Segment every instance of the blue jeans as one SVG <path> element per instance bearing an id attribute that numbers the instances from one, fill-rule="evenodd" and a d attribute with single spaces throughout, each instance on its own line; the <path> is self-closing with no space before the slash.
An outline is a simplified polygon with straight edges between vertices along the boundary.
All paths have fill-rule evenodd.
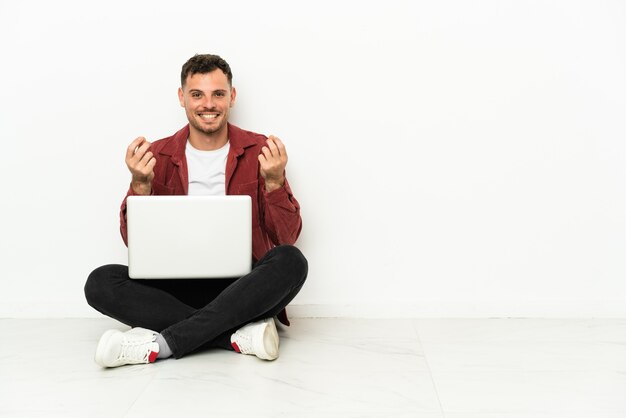
<path id="1" fill-rule="evenodd" d="M 160 332 L 177 358 L 198 350 L 213 347 L 231 349 L 230 335 L 243 325 L 260 319 L 277 316 L 297 294 L 305 282 L 308 271 L 307 260 L 296 247 L 284 245 L 272 249 L 256 263 L 250 273 L 238 279 L 136 280 L 129 278 L 127 265 L 106 265 L 98 268 L 90 274 L 85 285 L 85 295 L 89 305 L 106 315 L 132 327 L 141 327 Z"/>

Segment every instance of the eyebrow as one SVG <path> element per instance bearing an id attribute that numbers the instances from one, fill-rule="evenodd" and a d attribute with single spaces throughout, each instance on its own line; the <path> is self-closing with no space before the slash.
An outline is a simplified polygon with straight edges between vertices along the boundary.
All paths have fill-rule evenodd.
<path id="1" fill-rule="evenodd" d="M 190 88 L 189 93 L 199 92 L 204 94 L 204 91 L 197 89 L 191 89 Z M 228 91 L 225 89 L 218 89 L 210 92 L 212 93 L 221 92 L 225 93 Z"/>

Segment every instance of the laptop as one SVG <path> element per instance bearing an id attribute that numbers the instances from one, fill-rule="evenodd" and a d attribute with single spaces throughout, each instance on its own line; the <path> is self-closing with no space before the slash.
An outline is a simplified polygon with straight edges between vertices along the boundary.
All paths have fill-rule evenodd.
<path id="1" fill-rule="evenodd" d="M 251 199 L 248 195 L 238 196 L 130 196 L 127 200 L 127 219 L 129 276 L 133 279 L 221 278 L 240 277 L 250 272 L 252 265 L 252 224 Z"/>

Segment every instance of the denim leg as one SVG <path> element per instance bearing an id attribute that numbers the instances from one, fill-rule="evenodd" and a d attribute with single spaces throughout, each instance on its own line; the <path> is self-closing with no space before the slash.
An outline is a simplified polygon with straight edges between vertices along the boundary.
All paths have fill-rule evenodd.
<path id="1" fill-rule="evenodd" d="M 303 285 L 308 272 L 307 261 L 296 247 L 286 245 L 273 248 L 255 265 L 251 273 L 236 280 L 208 304 L 188 317 L 163 330 L 162 334 L 168 343 L 175 357 L 179 358 L 201 347 L 212 345 L 222 346 L 231 332 L 254 320 L 276 315 L 294 298 Z"/>
<path id="2" fill-rule="evenodd" d="M 84 290 L 87 301 L 93 308 L 106 315 L 132 327 L 139 326 L 159 332 L 166 328 L 187 318 L 196 312 L 195 308 L 184 303 L 173 295 L 150 284 L 154 281 L 133 280 L 128 277 L 128 266 L 118 265 L 105 265 L 94 270 L 87 279 Z"/>
<path id="3" fill-rule="evenodd" d="M 304 284 L 304 280 L 296 287 L 281 301 L 272 309 L 246 322 L 246 323 L 253 322 L 263 319 L 277 316 L 291 301 L 298 293 Z M 204 344 L 197 349 L 202 350 L 212 348 L 221 348 L 229 350 L 233 350 L 230 340 L 233 333 L 242 326 L 239 325 L 223 333 L 214 339 Z"/>

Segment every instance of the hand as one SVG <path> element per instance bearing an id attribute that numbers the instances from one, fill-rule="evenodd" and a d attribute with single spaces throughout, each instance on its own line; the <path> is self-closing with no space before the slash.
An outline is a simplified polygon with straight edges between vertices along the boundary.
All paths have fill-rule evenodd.
<path id="1" fill-rule="evenodd" d="M 151 192 L 151 184 L 154 177 L 154 167 L 157 160 L 153 157 L 153 153 L 148 150 L 151 144 L 143 137 L 138 137 L 128 146 L 125 160 L 126 164 L 132 175 L 131 186 L 135 194 L 144 195 L 149 195 Z"/>
<path id="2" fill-rule="evenodd" d="M 266 142 L 266 146 L 263 147 L 258 157 L 260 164 L 260 173 L 265 181 L 265 187 L 268 192 L 275 190 L 283 186 L 285 180 L 284 173 L 288 158 L 285 147 L 278 137 L 270 135 Z"/>

